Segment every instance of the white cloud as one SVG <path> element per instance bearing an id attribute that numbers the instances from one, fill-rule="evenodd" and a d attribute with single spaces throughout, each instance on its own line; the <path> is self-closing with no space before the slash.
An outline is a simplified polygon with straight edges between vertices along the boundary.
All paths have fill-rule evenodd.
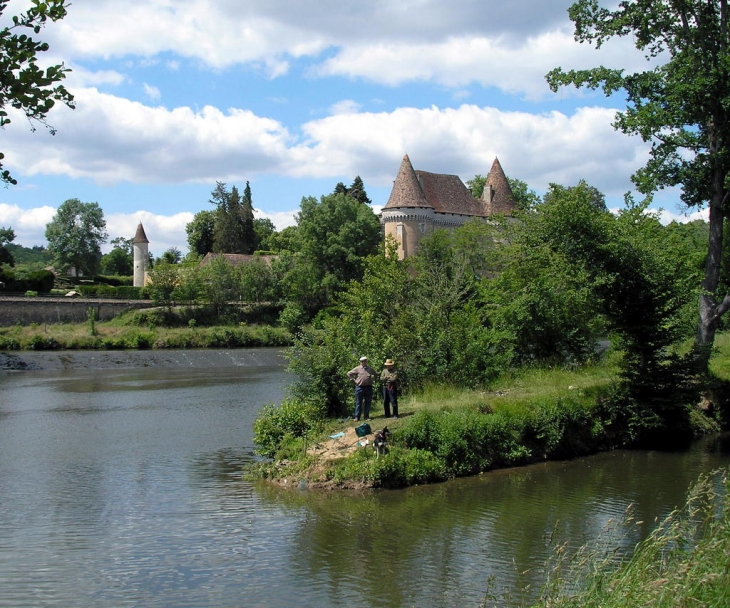
<path id="1" fill-rule="evenodd" d="M 379 186 L 390 184 L 404 154 L 409 153 L 416 168 L 437 172 L 461 174 L 463 180 L 488 171 L 494 158 L 499 157 L 507 174 L 525 181 L 533 188 L 543 190 L 552 182 L 571 185 L 584 178 L 608 195 L 619 195 L 631 188 L 629 176 L 647 161 L 647 144 L 616 132 L 610 125 L 616 111 L 597 107 L 580 109 L 570 116 L 555 111 L 543 114 L 505 111 L 466 103 L 458 108 L 404 108 L 378 113 L 356 112 L 356 105 L 347 100 L 337 105 L 340 113 L 300 125 L 305 138 L 298 141 L 281 123 L 234 107 L 226 112 L 208 106 L 197 112 L 187 107 L 172 108 L 153 107 L 85 88 L 77 93 L 78 108 L 72 112 L 63 108 L 54 114 L 54 126 L 60 130 L 54 138 L 20 129 L 6 131 L 8 150 L 5 163 L 17 175 L 64 175 L 73 178 L 87 178 L 103 185 L 122 183 L 194 183 L 235 182 L 265 175 L 318 178 L 359 175 L 367 182 Z"/>
<path id="2" fill-rule="evenodd" d="M 355 114 L 361 109 L 361 104 L 351 99 L 342 100 L 332 105 L 329 110 L 329 113 L 333 115 L 346 115 Z"/>
<path id="3" fill-rule="evenodd" d="M 53 218 L 56 212 L 55 208 L 48 206 L 38 207 L 26 210 L 16 205 L 0 203 L 0 226 L 13 229 L 16 236 L 15 243 L 26 246 L 41 245 L 46 244 L 45 233 L 46 226 Z"/>
<path id="4" fill-rule="evenodd" d="M 278 212 L 268 212 L 258 209 L 254 209 L 254 214 L 256 218 L 268 218 L 274 225 L 277 231 L 280 231 L 287 227 L 296 225 L 296 221 L 295 217 L 299 210 L 294 210 Z"/>
<path id="5" fill-rule="evenodd" d="M 136 232 L 137 226 L 141 221 L 144 227 L 145 233 L 149 241 L 149 250 L 157 257 L 172 247 L 176 247 L 184 253 L 188 250 L 185 226 L 193 220 L 193 213 L 185 212 L 177 213 L 169 216 L 156 214 L 149 211 L 140 210 L 135 212 L 122 214 L 111 214 L 106 217 L 107 225 L 107 231 L 111 239 L 121 236 L 125 238 L 133 238 Z M 107 244 L 102 251 L 108 251 L 111 247 Z"/>
<path id="6" fill-rule="evenodd" d="M 276 79 L 290 73 L 292 60 L 302 58 L 321 63 L 313 66 L 311 73 L 320 77 L 343 76 L 392 85 L 413 81 L 432 82 L 454 88 L 473 82 L 534 98 L 547 94 L 544 74 L 555 66 L 586 67 L 599 64 L 631 67 L 637 56 L 631 40 L 607 42 L 601 51 L 600 62 L 591 47 L 575 43 L 564 0 L 538 0 L 486 5 L 482 2 L 463 0 L 455 4 L 441 0 L 378 1 L 323 1 L 316 4 L 282 0 L 268 2 L 220 0 L 100 0 L 72 4 L 67 17 L 43 31 L 54 53 L 73 65 L 88 60 L 132 58 L 151 59 L 166 54 L 176 55 L 166 63 L 177 67 L 183 58 L 202 68 L 221 70 L 235 66 L 248 66 Z"/>
<path id="7" fill-rule="evenodd" d="M 146 96 L 150 99 L 155 101 L 161 99 L 161 94 L 160 89 L 156 87 L 143 82 L 143 86 Z"/>
<path id="8" fill-rule="evenodd" d="M 100 184 L 112 184 L 124 181 L 145 183 L 229 181 L 238 177 L 263 172 L 277 172 L 286 157 L 286 147 L 291 138 L 287 130 L 277 121 L 259 117 L 246 110 L 232 109 L 225 113 L 209 105 L 196 112 L 187 107 L 174 108 L 152 107 L 100 92 L 95 89 L 76 90 L 77 109 L 72 112 L 62 107 L 54 115 L 53 122 L 59 133 L 40 148 L 38 138 L 43 136 L 22 129 L 8 130 L 6 163 L 14 172 L 27 174 L 65 175 L 75 178 L 88 178 Z"/>

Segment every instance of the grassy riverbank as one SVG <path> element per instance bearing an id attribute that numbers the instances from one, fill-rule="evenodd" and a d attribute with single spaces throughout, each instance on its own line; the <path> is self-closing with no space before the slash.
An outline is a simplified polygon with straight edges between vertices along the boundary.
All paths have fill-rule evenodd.
<path id="1" fill-rule="evenodd" d="M 610 543 L 587 545 L 571 555 L 562 546 L 556 549 L 554 562 L 548 570 L 549 577 L 536 608 L 623 608 L 627 606 L 650 606 L 658 608 L 673 608 L 680 606 L 724 607 L 730 605 L 730 499 L 727 470 L 702 477 L 690 492 L 686 504 L 672 513 L 656 527 L 649 537 L 638 545 L 629 559 L 621 560 L 614 554 Z M 501 605 L 496 597 L 487 596 L 482 604 L 483 608 Z M 629 518 L 625 525 L 640 525 Z"/>
<path id="2" fill-rule="evenodd" d="M 284 328 L 263 324 L 249 324 L 202 326 L 193 322 L 181 327 L 171 327 L 157 322 L 154 313 L 131 312 L 107 322 L 100 322 L 92 319 L 82 324 L 33 324 L 25 326 L 0 327 L 0 351 L 33 350 L 94 350 L 188 348 L 220 348 L 286 346 L 291 345 L 291 333 Z"/>
<path id="3" fill-rule="evenodd" d="M 649 406 L 633 399 L 619 381 L 617 364 L 611 357 L 598 364 L 577 369 L 524 369 L 499 379 L 486 390 L 477 391 L 441 386 L 426 387 L 401 399 L 399 420 L 383 418 L 381 405 L 375 405 L 370 424 L 373 432 L 386 426 L 392 431 L 389 454 L 378 459 L 369 444 L 361 448 L 352 432 L 356 423 L 349 419 L 323 420 L 318 404 L 292 400 L 264 410 L 254 425 L 254 440 L 261 454 L 271 459 L 257 466 L 254 474 L 282 484 L 305 480 L 310 487 L 362 488 L 367 487 L 395 487 L 434 482 L 542 460 L 570 458 L 616 447 L 632 446 L 653 437 L 675 447 L 703 434 L 717 432 L 722 427 L 724 383 L 720 380 L 700 386 L 690 384 L 684 393 L 672 394 L 673 399 Z M 726 336 L 719 337 L 712 370 L 730 370 L 730 339 Z M 672 427 L 658 426 L 657 411 Z"/>

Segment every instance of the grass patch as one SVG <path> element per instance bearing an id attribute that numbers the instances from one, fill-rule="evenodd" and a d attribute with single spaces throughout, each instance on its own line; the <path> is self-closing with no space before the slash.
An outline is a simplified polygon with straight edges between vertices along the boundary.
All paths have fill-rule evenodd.
<path id="1" fill-rule="evenodd" d="M 286 329 L 264 325 L 249 325 L 175 328 L 153 325 L 132 325 L 116 320 L 101 322 L 95 320 L 91 323 L 79 324 L 35 324 L 27 326 L 0 327 L 0 350 L 76 350 L 157 349 L 222 348 L 288 346 L 291 342 L 291 335 Z"/>
<path id="2" fill-rule="evenodd" d="M 679 606 L 730 606 L 730 499 L 727 469 L 701 476 L 691 491 L 685 505 L 664 519 L 649 537 L 638 545 L 629 559 L 618 559 L 607 547 L 613 546 L 605 540 L 582 547 L 574 554 L 568 554 L 563 546 L 557 548 L 542 595 L 535 607 L 568 608 L 623 608 L 627 606 L 650 606 L 658 608 L 673 608 Z M 489 602 L 487 597 L 482 606 L 497 605 Z M 629 517 L 624 526 L 636 523 Z"/>

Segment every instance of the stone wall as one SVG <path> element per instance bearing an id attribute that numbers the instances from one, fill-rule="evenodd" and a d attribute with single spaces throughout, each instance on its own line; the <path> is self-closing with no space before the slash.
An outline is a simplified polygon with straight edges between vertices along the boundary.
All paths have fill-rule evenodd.
<path id="1" fill-rule="evenodd" d="M 88 308 L 94 308 L 97 320 L 106 321 L 126 311 L 150 308 L 153 304 L 148 300 L 111 300 L 59 297 L 0 297 L 0 326 L 23 325 L 34 323 L 42 324 L 86 322 L 88 318 Z"/>

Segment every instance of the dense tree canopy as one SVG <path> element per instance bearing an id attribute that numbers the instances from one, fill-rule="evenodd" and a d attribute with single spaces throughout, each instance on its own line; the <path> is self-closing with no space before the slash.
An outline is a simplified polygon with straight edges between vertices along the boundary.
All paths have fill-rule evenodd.
<path id="1" fill-rule="evenodd" d="M 186 225 L 187 240 L 190 250 L 201 256 L 213 251 L 214 235 L 216 212 L 211 210 L 204 210 L 195 214 L 192 222 Z"/>
<path id="2" fill-rule="evenodd" d="M 638 135 L 651 144 L 650 159 L 632 178 L 640 192 L 647 194 L 668 186 L 682 186 L 682 201 L 692 208 L 709 204 L 709 236 L 695 344 L 699 369 L 706 369 L 719 320 L 730 308 L 730 295 L 720 283 L 723 260 L 723 223 L 728 214 L 730 183 L 730 25 L 727 0 L 675 0 L 660 2 L 653 0 L 623 0 L 614 10 L 600 7 L 597 0 L 579 0 L 570 7 L 569 14 L 575 25 L 576 41 L 595 44 L 598 49 L 613 36 L 629 36 L 650 62 L 646 70 L 634 73 L 602 67 L 584 70 L 553 70 L 546 77 L 552 89 L 568 84 L 602 89 L 607 96 L 623 90 L 627 100 L 627 109 L 617 113 L 614 126 L 626 134 Z"/>
<path id="3" fill-rule="evenodd" d="M 97 203 L 84 203 L 77 199 L 69 199 L 60 205 L 53 219 L 46 227 L 45 235 L 48 242 L 48 250 L 52 254 L 58 270 L 74 269 L 76 276 L 82 275 L 92 275 L 97 271 L 101 258 L 101 244 L 107 241 L 106 224 L 102 210 Z"/>
<path id="4" fill-rule="evenodd" d="M 34 122 L 43 125 L 54 135 L 55 131 L 46 121 L 47 115 L 57 101 L 74 108 L 73 96 L 60 83 L 70 70 L 62 64 L 49 66 L 44 70 L 37 66 L 38 55 L 49 50 L 48 44 L 33 38 L 32 34 L 38 34 L 48 20 L 55 21 L 62 19 L 66 16 L 65 0 L 32 0 L 32 6 L 25 12 L 12 18 L 12 24 L 0 29 L 0 123 L 0 127 L 4 127 L 11 122 L 5 107 L 10 106 L 23 112 L 31 124 L 31 128 L 35 130 Z M 12 184 L 17 183 L 8 170 L 4 170 L 0 161 L 0 180 Z M 1 0 L 0 5 L 0 17 L 8 6 L 8 0 Z M 0 153 L 1 161 L 4 156 Z"/>
<path id="5" fill-rule="evenodd" d="M 307 261 L 317 281 L 330 296 L 352 280 L 360 280 L 363 272 L 363 261 L 366 256 L 376 252 L 381 241 L 380 222 L 369 206 L 363 205 L 346 194 L 322 196 L 319 201 L 313 197 L 306 197 L 302 199 L 300 211 L 297 215 L 297 227 L 294 247 Z"/>

